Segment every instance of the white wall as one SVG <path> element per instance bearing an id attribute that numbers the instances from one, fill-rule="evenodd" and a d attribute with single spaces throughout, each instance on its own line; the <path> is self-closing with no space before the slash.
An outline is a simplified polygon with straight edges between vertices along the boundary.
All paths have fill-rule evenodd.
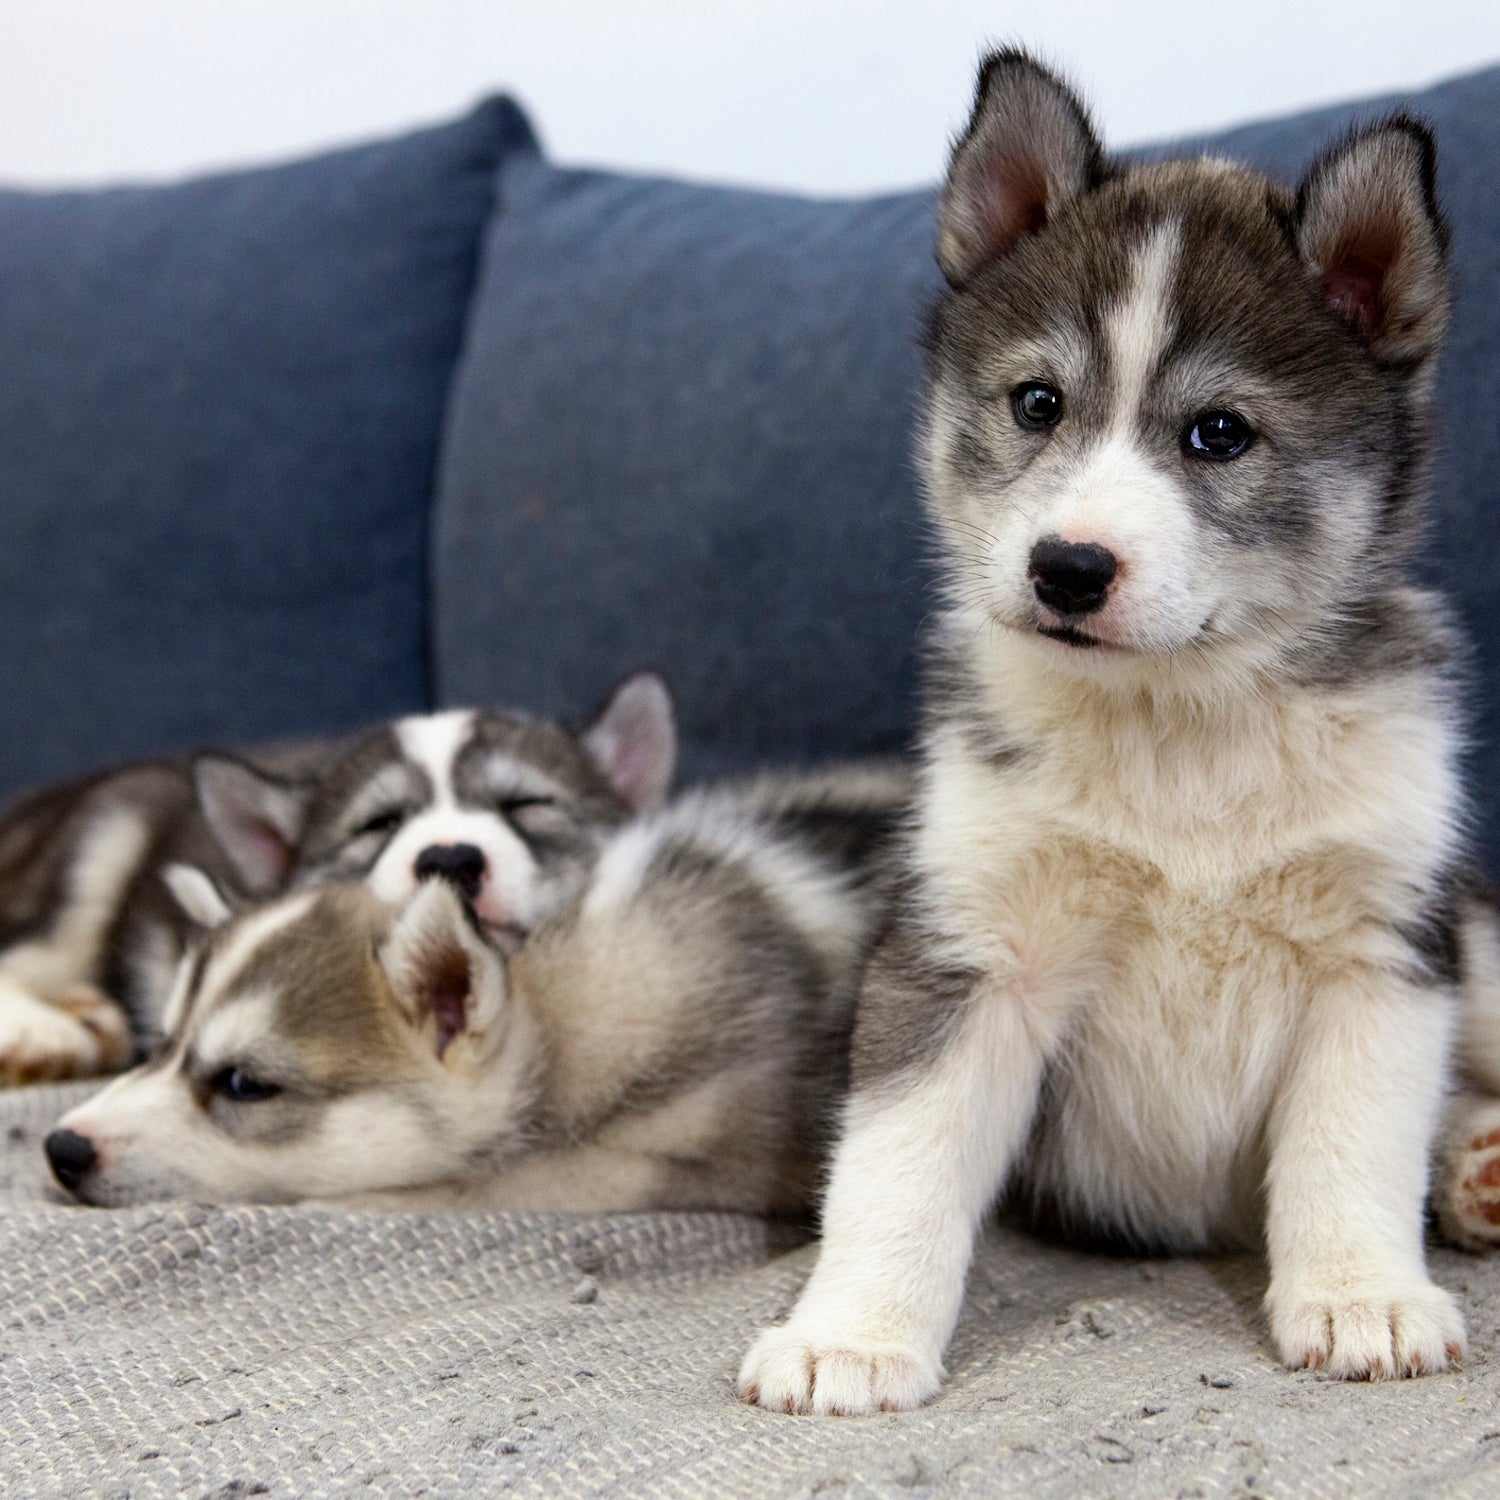
<path id="1" fill-rule="evenodd" d="M 482 0 L 0 0 L 0 180 L 43 183 L 168 176 L 209 166 L 269 159 L 447 116 L 494 87 L 513 89 L 531 109 L 554 157 L 818 191 L 860 191 L 933 179 L 966 103 L 975 56 L 985 39 L 1019 38 L 1039 47 L 1087 87 L 1114 142 L 1138 140 L 1413 84 L 1500 59 L 1500 5 L 1491 0 L 1271 0 L 1253 5 L 987 0 Z"/>

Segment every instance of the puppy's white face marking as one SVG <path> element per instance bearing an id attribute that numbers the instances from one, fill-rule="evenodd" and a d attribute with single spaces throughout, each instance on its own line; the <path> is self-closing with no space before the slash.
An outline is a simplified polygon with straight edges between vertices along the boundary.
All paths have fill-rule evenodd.
<path id="1" fill-rule="evenodd" d="M 1107 311 L 1105 339 L 1114 378 L 1114 413 L 1116 430 L 1129 430 L 1146 397 L 1159 360 L 1171 341 L 1175 321 L 1170 300 L 1180 252 L 1180 230 L 1170 222 L 1157 225 L 1132 254 L 1130 286 L 1126 296 Z"/>
<path id="2" fill-rule="evenodd" d="M 472 738 L 476 721 L 473 711 L 456 711 L 401 720 L 396 727 L 397 742 L 405 756 L 423 771 L 431 788 L 430 801 L 404 824 L 381 853 L 367 879 L 371 890 L 383 900 L 397 905 L 410 896 L 418 883 L 417 864 L 425 850 L 467 845 L 478 849 L 484 858 L 484 875 L 473 904 L 480 919 L 493 925 L 530 926 L 542 913 L 538 863 L 527 845 L 498 812 L 460 803 L 454 781 L 454 766 Z M 491 780 L 497 786 L 511 787 L 521 796 L 552 796 L 559 790 L 540 772 L 500 754 L 492 757 Z M 364 794 L 374 807 L 378 788 Z"/>
<path id="3" fill-rule="evenodd" d="M 430 1180 L 457 1165 L 433 1136 L 432 1122 L 397 1094 L 366 1092 L 336 1100 L 320 1113 L 311 1128 L 284 1141 L 264 1142 L 227 1134 L 207 1116 L 185 1074 L 173 1068 L 148 1066 L 125 1075 L 94 1099 L 65 1116 L 60 1125 L 92 1139 L 99 1157 L 98 1182 L 92 1185 L 88 1200 L 101 1206 L 119 1206 L 185 1196 L 220 1202 L 283 1202 L 351 1194 Z M 236 1027 L 249 1028 L 252 1008 L 231 1007 L 242 1012 Z"/>
<path id="4" fill-rule="evenodd" d="M 162 1013 L 161 1026 L 163 1037 L 176 1035 L 186 1018 L 192 997 L 192 984 L 194 968 L 193 956 L 188 952 L 183 952 L 176 959 L 171 978 L 171 985 Z"/>
<path id="5" fill-rule="evenodd" d="M 223 949 L 214 953 L 202 977 L 199 994 L 210 999 L 225 993 L 261 946 L 273 935 L 301 919 L 316 899 L 315 893 L 306 892 L 282 900 L 253 913 L 239 926 Z"/>
<path id="6" fill-rule="evenodd" d="M 1037 447 L 995 511 L 975 515 L 969 524 L 989 535 L 986 602 L 991 615 L 1027 632 L 1066 624 L 1037 601 L 1031 571 L 1032 550 L 1047 537 L 1104 547 L 1117 559 L 1118 571 L 1104 606 L 1077 622 L 1077 628 L 1107 647 L 1149 652 L 1170 651 L 1189 643 L 1214 611 L 1217 597 L 1211 540 L 1203 535 L 1171 452 L 1165 464 L 1146 435 L 1143 413 L 1151 400 L 1160 362 L 1175 331 L 1172 293 L 1181 251 L 1180 230 L 1170 222 L 1159 225 L 1133 249 L 1125 292 L 1104 309 L 1098 350 L 1066 323 L 1009 351 L 1002 382 L 1008 386 L 1042 378 L 1061 389 L 1064 413 L 1055 438 L 1006 432 L 1003 440 Z M 1074 647 L 1058 646 L 1055 655 L 1070 666 L 1085 655 Z M 960 419 L 953 410 L 944 423 L 940 402 L 936 436 Z"/>
<path id="7" fill-rule="evenodd" d="M 441 805 L 450 805 L 454 802 L 453 769 L 458 755 L 473 733 L 475 714 L 468 710 L 455 710 L 428 715 L 412 716 L 398 722 L 395 727 L 397 741 L 405 755 L 425 772 L 432 784 L 435 801 Z"/>
<path id="8" fill-rule="evenodd" d="M 206 1016 L 199 1027 L 194 1042 L 194 1051 L 203 1070 L 211 1074 L 237 1063 L 261 1040 L 275 1032 L 278 996 L 269 990 L 256 990 L 248 993 L 238 992 L 229 997 Z"/>

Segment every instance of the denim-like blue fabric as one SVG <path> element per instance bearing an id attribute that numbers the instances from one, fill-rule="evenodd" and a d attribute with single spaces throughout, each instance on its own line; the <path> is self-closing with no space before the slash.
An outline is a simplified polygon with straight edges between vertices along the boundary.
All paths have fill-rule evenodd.
<path id="1" fill-rule="evenodd" d="M 0 792 L 146 751 L 338 729 L 427 702 L 428 521 L 440 425 L 501 155 L 531 137 L 515 106 L 495 99 L 456 123 L 292 164 L 155 188 L 66 193 L 0 192 L 0 698 L 8 720 L 0 740 Z"/>
<path id="2" fill-rule="evenodd" d="M 698 768 L 902 745 L 912 718 L 914 628 L 924 606 L 923 532 L 913 499 L 911 427 L 919 385 L 921 312 L 935 287 L 930 194 L 836 203 L 554 168 L 535 158 L 508 163 L 453 397 L 439 493 L 435 619 L 438 690 L 444 702 L 513 700 L 547 712 L 576 712 L 631 669 L 658 666 L 676 690 L 686 745 Z"/>
<path id="3" fill-rule="evenodd" d="M 442 702 L 505 700 L 572 713 L 630 669 L 657 665 L 677 689 L 690 768 L 700 769 L 903 747 L 912 733 L 915 647 L 928 601 L 913 454 L 921 313 L 934 288 L 932 192 L 852 201 L 820 201 L 560 167 L 521 154 L 507 161 L 450 407 L 436 521 L 435 669 Z M 1438 131 L 1443 195 L 1452 221 L 1459 301 L 1439 387 L 1445 447 L 1439 470 L 1433 561 L 1480 643 L 1483 669 L 1476 708 L 1486 747 L 1478 759 L 1485 849 L 1500 873 L 1500 584 L 1500 418 L 1500 68 L 1419 93 L 1250 126 L 1195 143 L 1293 177 L 1352 121 L 1405 104 L 1432 120 Z"/>

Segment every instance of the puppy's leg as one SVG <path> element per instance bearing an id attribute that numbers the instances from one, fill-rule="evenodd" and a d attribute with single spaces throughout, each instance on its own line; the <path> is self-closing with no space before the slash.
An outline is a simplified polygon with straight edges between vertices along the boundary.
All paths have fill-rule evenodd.
<path id="1" fill-rule="evenodd" d="M 1464 1352 L 1464 1327 L 1453 1297 L 1428 1280 L 1423 1253 L 1423 1210 L 1431 1145 L 1441 1105 L 1452 1020 L 1452 1001 L 1448 993 L 1366 970 L 1328 983 L 1312 995 L 1285 1083 L 1272 1115 L 1267 1231 L 1271 1276 L 1266 1302 L 1274 1341 L 1288 1366 L 1318 1368 L 1340 1378 L 1360 1379 L 1412 1375 L 1444 1368 Z"/>
<path id="2" fill-rule="evenodd" d="M 1044 1062 L 1061 1028 L 1060 1014 L 1042 1009 L 1016 985 L 971 976 L 966 994 L 937 996 L 918 966 L 899 974 L 877 953 L 866 982 L 856 1043 L 855 1082 L 823 1209 L 823 1242 L 818 1263 L 787 1324 L 763 1333 L 744 1359 L 738 1382 L 742 1399 L 790 1413 L 855 1414 L 915 1407 L 937 1393 L 942 1376 L 941 1356 L 956 1320 L 976 1229 L 1015 1157 L 1034 1113 Z M 862 1060 L 882 1040 L 871 1035 L 871 1002 L 879 999 L 880 1021 L 919 1016 L 944 1002 L 955 1008 L 935 1051 L 884 1078 L 861 1082 Z"/>
<path id="3" fill-rule="evenodd" d="M 129 1023 L 122 1010 L 100 992 L 87 986 L 75 986 L 50 1003 L 8 977 L 0 976 L 0 1086 L 94 1076 L 124 1066 L 130 1059 Z"/>

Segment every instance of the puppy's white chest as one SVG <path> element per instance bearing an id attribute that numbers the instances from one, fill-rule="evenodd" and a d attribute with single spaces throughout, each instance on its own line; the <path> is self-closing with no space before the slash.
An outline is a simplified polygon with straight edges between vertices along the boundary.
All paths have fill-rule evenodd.
<path id="1" fill-rule="evenodd" d="M 1020 1166 L 1023 1186 L 1066 1216 L 1171 1247 L 1248 1243 L 1258 1238 L 1265 1129 L 1307 992 L 1296 948 L 1258 926 L 1232 901 L 1214 903 L 1159 894 L 1142 900 L 1123 937 L 1119 928 L 1099 967 L 1100 981 L 1081 1002 L 1045 1088 L 1031 1149 Z"/>

